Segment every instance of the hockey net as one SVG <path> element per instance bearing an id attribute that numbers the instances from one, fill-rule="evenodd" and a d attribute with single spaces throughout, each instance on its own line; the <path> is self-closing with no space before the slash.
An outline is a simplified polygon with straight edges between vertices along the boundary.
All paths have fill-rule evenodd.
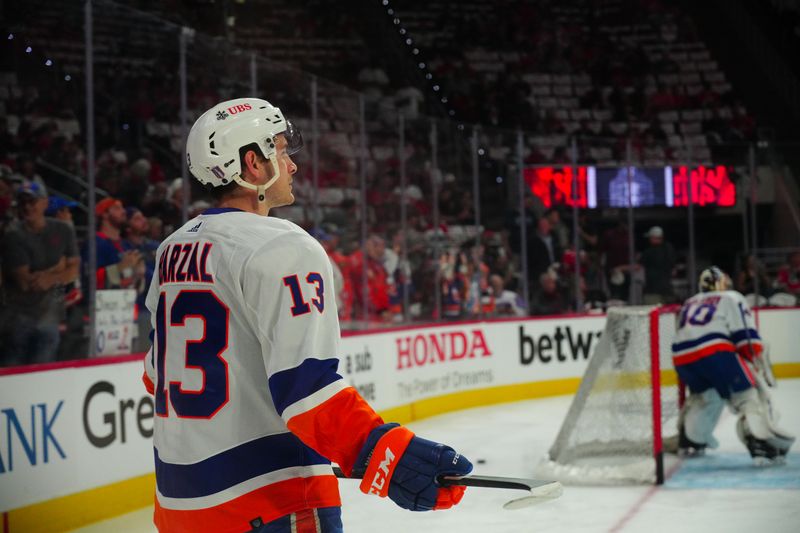
<path id="1" fill-rule="evenodd" d="M 663 445 L 665 440 L 676 442 L 680 395 L 671 359 L 671 346 L 675 332 L 676 308 L 648 307 L 621 307 L 609 309 L 604 332 L 591 356 L 577 393 L 548 456 L 537 468 L 537 475 L 557 479 L 566 483 L 602 484 L 662 483 L 664 478 Z"/>

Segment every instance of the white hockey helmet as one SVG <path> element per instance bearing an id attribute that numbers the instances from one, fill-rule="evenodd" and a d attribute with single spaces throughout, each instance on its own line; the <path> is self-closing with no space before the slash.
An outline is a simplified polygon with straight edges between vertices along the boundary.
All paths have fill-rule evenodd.
<path id="1" fill-rule="evenodd" d="M 702 271 L 700 275 L 698 285 L 700 292 L 722 291 L 730 289 L 730 277 L 722 270 L 714 265 Z"/>
<path id="2" fill-rule="evenodd" d="M 291 155 L 299 151 L 303 144 L 302 136 L 289 120 L 285 119 L 280 109 L 261 99 L 253 98 L 240 98 L 219 103 L 201 115 L 193 125 L 187 138 L 186 153 L 188 168 L 194 177 L 206 186 L 217 187 L 234 182 L 244 187 L 258 192 L 259 201 L 265 201 L 265 192 L 279 177 L 275 137 L 283 133 L 287 142 L 287 153 Z M 243 180 L 239 149 L 252 143 L 257 144 L 265 158 L 271 161 L 275 174 L 268 182 L 262 185 L 254 185 Z"/>

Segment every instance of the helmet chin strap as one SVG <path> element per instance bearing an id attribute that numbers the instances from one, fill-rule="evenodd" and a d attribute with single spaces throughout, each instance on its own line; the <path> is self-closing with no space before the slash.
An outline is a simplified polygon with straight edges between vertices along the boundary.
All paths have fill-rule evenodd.
<path id="1" fill-rule="evenodd" d="M 269 159 L 273 167 L 276 171 L 275 175 L 264 184 L 256 185 L 248 182 L 242 179 L 241 174 L 234 175 L 233 179 L 236 183 L 245 188 L 257 191 L 258 202 L 264 202 L 266 199 L 265 191 L 275 183 L 280 176 L 279 169 L 275 155 L 271 155 Z"/>

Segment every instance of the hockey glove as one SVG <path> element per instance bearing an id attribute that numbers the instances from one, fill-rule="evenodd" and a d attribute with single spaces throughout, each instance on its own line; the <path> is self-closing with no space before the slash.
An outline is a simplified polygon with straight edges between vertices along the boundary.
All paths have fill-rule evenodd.
<path id="1" fill-rule="evenodd" d="M 441 475 L 463 476 L 472 471 L 472 463 L 448 446 L 417 437 L 410 430 L 395 423 L 380 425 L 371 431 L 356 461 L 354 472 L 363 476 L 360 488 L 365 494 L 375 494 L 381 497 L 387 496 L 399 506 L 412 511 L 424 511 L 449 508 L 458 503 L 464 495 L 465 486 L 441 487 L 436 480 Z"/>

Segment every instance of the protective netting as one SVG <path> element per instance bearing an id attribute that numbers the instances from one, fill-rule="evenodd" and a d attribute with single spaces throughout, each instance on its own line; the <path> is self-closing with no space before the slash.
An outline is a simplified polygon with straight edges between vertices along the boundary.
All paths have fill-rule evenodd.
<path id="1" fill-rule="evenodd" d="M 601 484 L 645 483 L 657 481 L 657 462 L 654 444 L 657 430 L 654 423 L 653 387 L 660 387 L 660 427 L 665 441 L 674 440 L 677 433 L 678 389 L 671 361 L 671 344 L 675 331 L 675 314 L 651 307 L 621 307 L 609 309 L 605 330 L 591 357 L 577 393 L 547 458 L 539 465 L 537 474 L 570 483 Z M 655 345 L 652 341 L 656 322 L 658 326 L 658 356 L 660 380 L 652 380 L 651 354 Z"/>

